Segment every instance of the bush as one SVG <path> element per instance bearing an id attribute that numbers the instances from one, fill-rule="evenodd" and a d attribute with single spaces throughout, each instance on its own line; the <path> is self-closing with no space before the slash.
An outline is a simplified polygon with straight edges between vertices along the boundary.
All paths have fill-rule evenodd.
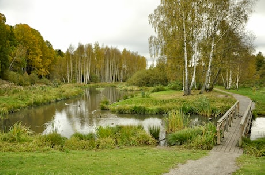
<path id="1" fill-rule="evenodd" d="M 183 83 L 181 82 L 175 81 L 177 82 L 173 82 L 168 84 L 168 88 L 172 90 L 177 90 L 178 91 L 183 90 Z"/>
<path id="2" fill-rule="evenodd" d="M 160 85 L 159 86 L 155 86 L 152 90 L 151 92 L 155 92 L 166 91 L 166 88 L 164 86 Z"/>

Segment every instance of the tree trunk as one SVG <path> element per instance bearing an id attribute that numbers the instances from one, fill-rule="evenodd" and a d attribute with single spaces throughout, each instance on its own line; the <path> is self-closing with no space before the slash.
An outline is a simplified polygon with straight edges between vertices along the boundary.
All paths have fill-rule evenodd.
<path id="1" fill-rule="evenodd" d="M 210 85 L 211 68 L 211 64 L 213 59 L 214 48 L 215 44 L 214 41 L 215 43 L 215 38 L 213 37 L 212 41 L 211 50 L 210 54 L 209 61 L 208 69 L 206 73 L 205 83 L 203 85 L 200 93 L 202 94 L 206 89 L 209 89 Z"/>
<path id="2" fill-rule="evenodd" d="M 184 93 L 184 95 L 189 95 L 191 94 L 188 84 L 188 62 L 187 47 L 187 40 L 186 29 L 184 17 L 185 17 L 184 14 L 185 15 L 183 11 L 183 25 L 184 39 L 184 56 L 185 68 L 184 66 L 185 78 Z"/>

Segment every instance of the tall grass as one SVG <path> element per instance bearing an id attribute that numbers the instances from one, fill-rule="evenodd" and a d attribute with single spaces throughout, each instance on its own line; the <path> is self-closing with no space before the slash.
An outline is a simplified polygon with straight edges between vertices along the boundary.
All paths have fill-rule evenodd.
<path id="1" fill-rule="evenodd" d="M 189 148 L 193 148 L 197 149 L 208 150 L 212 149 L 216 144 L 216 128 L 214 124 L 212 123 L 208 123 L 203 126 L 197 126 L 193 128 L 186 128 L 182 130 L 177 131 L 174 133 L 168 135 L 167 138 L 167 143 L 172 146 L 173 145 L 184 145 Z"/>
<path id="2" fill-rule="evenodd" d="M 26 87 L 14 86 L 8 86 L 4 88 L 1 88 L 0 103 L 0 115 L 5 115 L 9 113 L 10 112 L 14 112 L 26 107 L 31 106 L 36 106 L 66 99 L 80 95 L 83 93 L 84 86 L 79 85 L 67 84 L 63 84 L 65 85 L 56 86 L 56 87 L 41 85 L 43 86 L 30 86 Z"/>
<path id="3" fill-rule="evenodd" d="M 244 149 L 244 153 L 252 156 L 259 157 L 265 156 L 265 138 L 261 138 L 256 140 L 251 141 L 249 138 L 243 138 L 243 142 L 242 147 Z"/>
<path id="4" fill-rule="evenodd" d="M 149 126 L 148 129 L 150 134 L 154 139 L 159 140 L 160 131 L 160 127 L 158 126 Z"/>
<path id="5" fill-rule="evenodd" d="M 197 114 L 207 116 L 216 116 L 224 113 L 233 105 L 235 101 L 232 97 L 220 96 L 220 94 L 216 92 L 212 92 L 201 95 L 195 95 L 187 96 L 183 97 L 183 92 L 169 90 L 167 91 L 161 91 L 152 93 L 146 98 L 142 98 L 146 94 L 140 94 L 132 98 L 128 99 L 109 105 L 108 107 L 112 112 L 124 114 L 166 114 L 170 111 L 175 110 L 182 110 L 183 113 L 188 114 Z"/>
<path id="6" fill-rule="evenodd" d="M 68 139 L 62 136 L 55 131 L 52 133 L 45 135 L 32 135 L 30 131 L 24 126 L 20 124 L 16 124 L 6 133 L 0 133 L 0 151 L 4 152 L 9 151 L 13 152 L 26 151 L 37 151 L 58 150 L 62 151 L 73 150 L 80 150 L 103 149 L 112 149 L 116 147 L 133 146 L 156 145 L 156 140 L 150 135 L 146 132 L 142 126 L 126 126 L 104 127 L 99 127 L 95 134 L 85 134 L 75 133 L 72 137 Z"/>
<path id="7" fill-rule="evenodd" d="M 165 118 L 166 131 L 168 134 L 173 133 L 175 132 L 183 129 L 187 126 L 188 126 L 189 122 L 189 118 L 188 116 L 183 114 L 181 110 L 173 110 L 175 111 L 171 111 L 167 114 L 169 115 Z"/>
<path id="8" fill-rule="evenodd" d="M 26 126 L 21 124 L 21 122 L 17 122 L 12 126 L 11 126 L 9 130 L 6 134 L 2 134 L 0 138 L 0 140 L 4 141 L 13 142 L 22 142 L 29 141 L 30 139 L 30 135 L 34 134 L 33 133 L 33 131 L 31 131 L 29 127 Z"/>

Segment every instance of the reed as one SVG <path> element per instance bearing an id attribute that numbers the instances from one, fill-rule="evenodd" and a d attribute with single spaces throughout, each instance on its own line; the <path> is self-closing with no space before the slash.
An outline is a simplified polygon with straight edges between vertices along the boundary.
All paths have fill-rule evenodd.
<path id="1" fill-rule="evenodd" d="M 148 129 L 151 136 L 158 141 L 159 139 L 160 131 L 160 127 L 158 126 L 149 126 Z"/>
<path id="2" fill-rule="evenodd" d="M 166 131 L 168 134 L 173 133 L 180 130 L 184 129 L 188 124 L 189 122 L 189 117 L 183 114 L 181 110 L 173 110 L 175 111 L 170 111 L 168 115 L 169 116 L 165 118 Z"/>

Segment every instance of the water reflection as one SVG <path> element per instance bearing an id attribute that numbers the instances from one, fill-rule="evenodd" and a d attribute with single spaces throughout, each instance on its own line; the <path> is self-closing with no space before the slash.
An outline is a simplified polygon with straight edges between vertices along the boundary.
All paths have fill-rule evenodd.
<path id="1" fill-rule="evenodd" d="M 108 111 L 101 111 L 99 107 L 101 99 L 107 98 L 112 103 L 119 100 L 125 95 L 131 95 L 120 91 L 113 87 L 107 87 L 109 88 L 100 89 L 90 88 L 85 91 L 83 96 L 75 99 L 71 99 L 47 105 L 25 109 L 13 114 L 10 114 L 7 118 L 0 121 L 2 130 L 6 130 L 16 122 L 19 121 L 28 126 L 37 133 L 49 134 L 55 130 L 63 136 L 69 138 L 73 134 L 77 132 L 85 134 L 90 133 L 95 133 L 96 129 L 100 126 L 132 125 L 142 125 L 147 132 L 149 127 L 156 126 L 160 127 L 160 139 L 164 139 L 165 137 L 163 116 L 159 115 L 127 115 L 113 114 Z M 193 124 L 194 125 L 206 123 L 208 119 L 200 116 L 191 116 L 190 118 Z"/>
<path id="2" fill-rule="evenodd" d="M 50 133 L 56 130 L 59 133 L 63 136 L 69 138 L 73 134 L 77 132 L 85 134 L 88 133 L 95 133 L 96 129 L 100 126 L 132 125 L 143 125 L 147 132 L 149 126 L 160 126 L 161 130 L 164 130 L 162 123 L 162 116 L 158 115 L 119 115 L 113 114 L 108 111 L 101 111 L 99 107 L 101 99 L 106 98 L 112 103 L 120 99 L 125 95 L 128 95 L 128 93 L 118 91 L 115 87 L 108 87 L 108 88 L 100 89 L 90 88 L 85 91 L 83 96 L 76 99 L 72 99 L 37 107 L 30 108 L 22 110 L 17 113 L 11 114 L 5 119 L 1 119 L 1 130 L 6 130 L 16 122 L 19 121 L 28 126 L 37 133 L 41 133 L 46 134 Z"/>
<path id="3" fill-rule="evenodd" d="M 265 117 L 260 117 L 262 118 L 256 118 L 255 121 L 252 122 L 251 133 L 250 138 L 251 140 L 255 140 L 259 138 L 265 138 Z"/>

